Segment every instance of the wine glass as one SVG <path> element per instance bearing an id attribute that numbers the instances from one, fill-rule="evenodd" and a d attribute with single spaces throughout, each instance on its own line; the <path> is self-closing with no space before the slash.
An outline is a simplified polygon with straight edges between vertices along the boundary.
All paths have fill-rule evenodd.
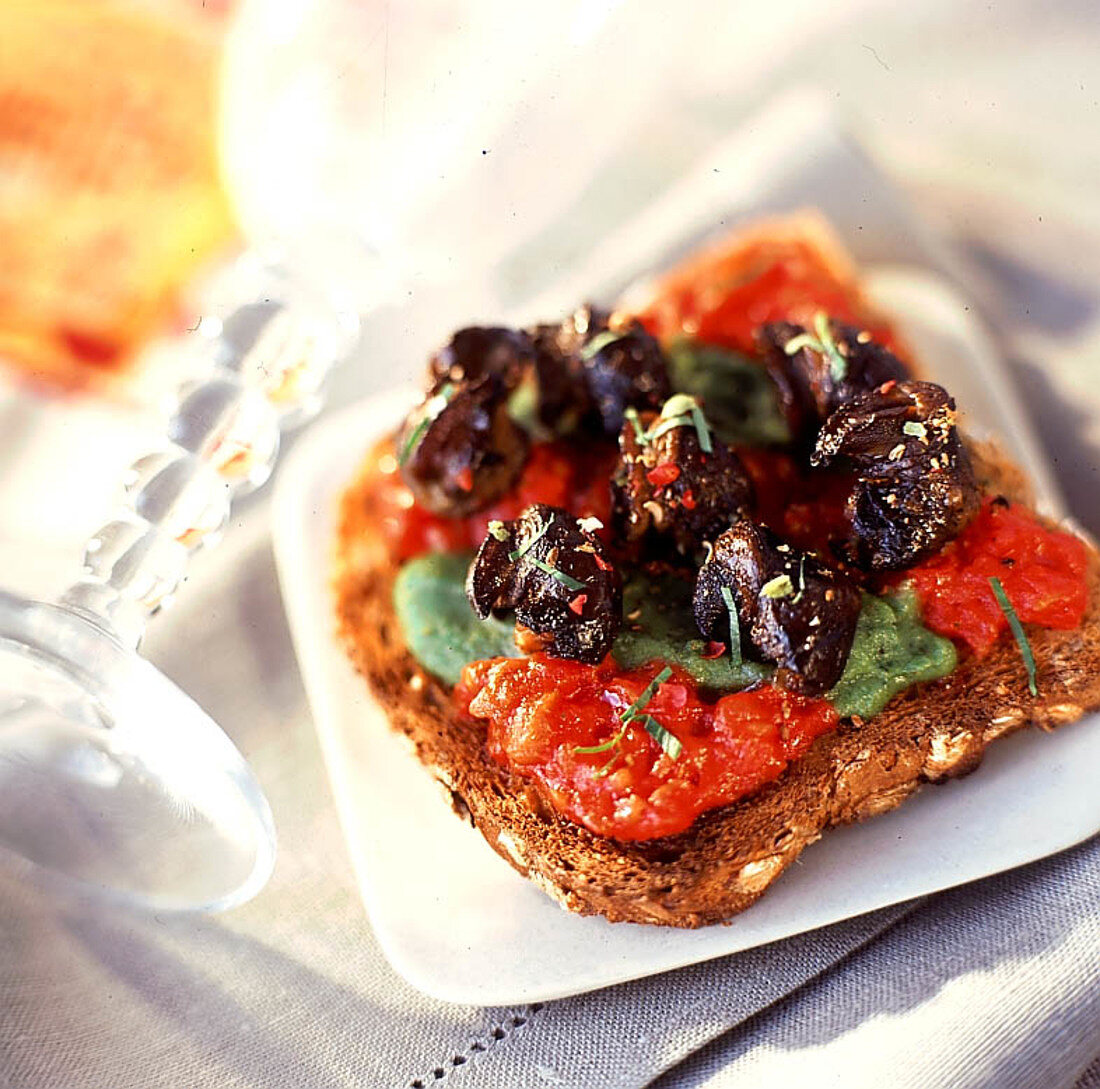
<path id="1" fill-rule="evenodd" d="M 182 387 L 162 445 L 134 463 L 127 476 L 124 508 L 92 535 L 86 547 L 82 572 L 55 604 L 30 601 L 0 589 L 0 849 L 124 900 L 163 909 L 224 908 L 248 898 L 264 884 L 274 863 L 275 831 L 267 801 L 246 763 L 213 719 L 135 651 L 149 617 L 171 601 L 193 553 L 216 542 L 226 525 L 232 497 L 263 484 L 275 462 L 281 428 L 303 421 L 316 409 L 324 373 L 355 343 L 357 318 L 248 252 L 238 263 L 230 280 L 249 300 L 203 316 L 187 348 L 194 377 Z"/>
<path id="2" fill-rule="evenodd" d="M 0 850 L 136 904 L 166 908 L 224 909 L 262 888 L 273 865 L 276 839 L 268 804 L 247 764 L 214 721 L 136 652 L 146 621 L 172 600 L 192 554 L 219 539 L 234 495 L 262 485 L 277 457 L 280 431 L 309 417 L 319 407 L 321 380 L 358 340 L 359 317 L 438 277 L 478 283 L 497 251 L 485 241 L 487 208 L 475 208 L 477 154 L 512 117 L 521 99 L 542 96 L 562 55 L 598 27 L 607 0 L 583 0 L 532 8 L 511 3 L 420 0 L 393 6 L 350 0 L 244 0 L 225 48 L 222 145 L 227 181 L 247 237 L 254 242 L 231 273 L 223 302 L 201 318 L 187 348 L 191 380 L 182 389 L 162 446 L 136 462 L 127 476 L 125 508 L 90 538 L 79 577 L 53 605 L 0 591 Z"/>

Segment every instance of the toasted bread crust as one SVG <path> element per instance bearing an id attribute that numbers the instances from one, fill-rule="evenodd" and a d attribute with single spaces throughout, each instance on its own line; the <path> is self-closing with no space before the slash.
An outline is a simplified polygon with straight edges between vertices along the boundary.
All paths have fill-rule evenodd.
<path id="1" fill-rule="evenodd" d="M 1064 632 L 1031 628 L 1029 635 L 1038 667 L 1040 697 L 1031 698 L 1019 650 L 1007 636 L 981 661 L 968 657 L 950 677 L 905 691 L 868 724 L 847 723 L 819 740 L 775 781 L 736 803 L 703 814 L 687 832 L 651 841 L 625 843 L 599 836 L 549 810 L 532 784 L 488 759 L 484 726 L 457 713 L 448 690 L 423 671 L 407 651 L 391 604 L 395 568 L 375 527 L 364 515 L 366 479 L 361 476 L 344 494 L 337 545 L 334 586 L 339 633 L 357 670 L 366 678 L 393 726 L 413 741 L 418 757 L 450 792 L 456 811 L 469 818 L 496 852 L 570 910 L 610 919 L 691 928 L 723 921 L 750 906 L 797 856 L 830 826 L 857 821 L 892 809 L 926 782 L 938 782 L 974 771 L 991 741 L 1031 724 L 1047 731 L 1100 707 L 1100 557 L 1090 552 L 1088 609 L 1080 631 Z M 1024 475 L 989 447 L 971 447 L 983 488 L 1026 504 L 1031 499 Z"/>

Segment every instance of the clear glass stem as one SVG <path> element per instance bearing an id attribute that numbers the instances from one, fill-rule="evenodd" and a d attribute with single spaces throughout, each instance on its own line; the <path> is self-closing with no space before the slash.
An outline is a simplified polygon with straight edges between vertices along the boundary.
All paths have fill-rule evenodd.
<path id="1" fill-rule="evenodd" d="M 62 595 L 61 602 L 106 628 L 126 645 L 137 646 L 150 616 L 172 601 L 193 552 L 216 543 L 226 526 L 233 497 L 261 486 L 268 479 L 277 457 L 281 432 L 305 421 L 319 409 L 321 384 L 333 364 L 349 353 L 358 338 L 359 324 L 354 312 L 290 279 L 283 268 L 249 251 L 238 262 L 228 279 L 239 302 L 205 313 L 188 337 L 184 350 L 193 356 L 193 379 L 182 385 L 161 446 L 135 461 L 126 475 L 124 507 L 92 536 L 85 547 L 83 575 Z"/>

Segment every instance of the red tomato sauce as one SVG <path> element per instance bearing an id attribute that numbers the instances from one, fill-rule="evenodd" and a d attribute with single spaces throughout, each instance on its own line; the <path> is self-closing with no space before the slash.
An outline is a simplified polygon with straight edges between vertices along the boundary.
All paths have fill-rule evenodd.
<path id="1" fill-rule="evenodd" d="M 366 471 L 369 484 L 368 514 L 382 529 L 393 559 L 399 563 L 426 552 L 476 549 L 483 542 L 490 520 L 512 520 L 529 505 L 540 503 L 563 507 L 579 517 L 595 516 L 608 526 L 610 517 L 610 496 L 608 484 L 615 460 L 615 447 L 601 445 L 578 450 L 557 442 L 534 444 L 517 486 L 494 505 L 461 519 L 436 515 L 419 505 L 401 476 L 392 442 L 386 440 L 373 449 Z"/>
<path id="2" fill-rule="evenodd" d="M 736 451 L 753 483 L 755 498 L 755 516 L 785 540 L 800 548 L 818 551 L 827 556 L 832 555 L 831 542 L 848 536 L 851 527 L 846 511 L 846 502 L 854 480 L 853 473 L 830 470 L 816 470 L 811 473 L 800 468 L 796 460 L 788 454 L 768 448 L 740 447 Z"/>
<path id="3" fill-rule="evenodd" d="M 817 249 L 798 239 L 767 239 L 745 245 L 742 241 L 730 249 L 708 252 L 673 271 L 658 282 L 655 299 L 638 316 L 650 332 L 662 339 L 686 335 L 705 343 L 752 354 L 756 351 L 754 332 L 766 322 L 789 321 L 810 327 L 817 311 L 823 310 L 833 317 L 866 328 L 879 341 L 901 355 L 900 346 L 890 328 L 870 314 L 854 281 L 844 279 L 822 257 Z"/>
<path id="4" fill-rule="evenodd" d="M 641 695 L 660 670 L 660 662 L 623 672 L 609 656 L 599 667 L 537 655 L 524 659 L 497 659 L 469 664 L 454 693 L 462 711 L 487 722 L 488 750 L 494 760 L 537 782 L 556 810 L 595 833 L 626 841 L 645 840 L 685 831 L 702 812 L 733 802 L 773 780 L 818 737 L 836 728 L 838 717 L 831 705 L 767 686 L 728 695 L 711 704 L 703 701 L 690 675 L 676 668 L 643 709 L 681 743 L 683 749 L 674 760 L 636 719 L 616 746 L 599 753 L 577 753 L 576 748 L 599 745 L 619 735 L 622 715 Z"/>
<path id="5" fill-rule="evenodd" d="M 1009 624 L 989 585 L 991 576 L 999 579 L 1021 622 L 1070 631 L 1081 626 L 1088 599 L 1087 571 L 1088 557 L 1086 545 L 1071 533 L 1047 528 L 1026 509 L 995 499 L 987 501 L 971 525 L 942 551 L 904 574 L 912 583 L 920 599 L 924 624 L 934 631 L 966 643 L 979 657 L 986 654 Z"/>

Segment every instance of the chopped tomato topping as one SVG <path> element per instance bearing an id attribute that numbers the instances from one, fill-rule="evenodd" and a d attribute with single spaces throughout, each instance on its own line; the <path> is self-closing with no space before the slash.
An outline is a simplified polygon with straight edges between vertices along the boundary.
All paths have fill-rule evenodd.
<path id="1" fill-rule="evenodd" d="M 455 698 L 462 711 L 486 722 L 490 757 L 535 782 L 558 811 L 595 832 L 622 840 L 645 840 L 685 831 L 702 812 L 730 803 L 778 777 L 818 737 L 834 729 L 840 720 L 829 702 L 801 697 L 772 686 L 727 695 L 714 703 L 703 702 L 691 676 L 676 668 L 624 730 L 623 713 L 637 704 L 659 672 L 659 663 L 622 672 L 610 657 L 596 667 L 537 654 L 527 659 L 498 659 L 470 664 L 455 689 Z M 680 751 L 674 759 L 647 728 L 647 716 L 679 742 Z"/>
<path id="2" fill-rule="evenodd" d="M 908 571 L 904 577 L 910 579 L 921 601 L 924 624 L 936 632 L 967 643 L 979 657 L 986 654 L 1009 624 L 991 588 L 990 577 L 998 577 L 1021 622 L 1068 631 L 1080 627 L 1088 601 L 1086 544 L 1068 532 L 1046 528 L 1029 510 L 995 499 L 987 502 L 969 527 L 937 555 Z"/>
<path id="3" fill-rule="evenodd" d="M 756 516 L 786 540 L 800 548 L 816 550 L 827 556 L 832 556 L 831 542 L 849 536 L 850 526 L 845 507 L 852 485 L 852 474 L 843 471 L 817 470 L 811 473 L 804 472 L 790 455 L 768 448 L 738 448 L 737 453 L 753 482 L 756 499 Z"/>
<path id="4" fill-rule="evenodd" d="M 704 650 L 700 655 L 703 659 L 712 660 L 722 657 L 725 653 L 727 648 L 725 642 L 715 641 L 710 641 L 706 643 Z"/>
<path id="5" fill-rule="evenodd" d="M 516 518 L 530 505 L 541 503 L 564 508 L 578 517 L 597 517 L 606 527 L 610 522 L 610 493 L 609 484 L 614 458 L 613 448 L 597 447 L 584 450 L 559 443 L 542 443 L 534 445 L 517 487 L 493 505 L 470 516 L 471 547 L 477 547 L 484 538 L 491 520 L 509 521 Z M 600 537 L 606 536 L 606 529 L 597 532 Z"/>
<path id="6" fill-rule="evenodd" d="M 697 504 L 691 489 L 686 489 L 682 494 L 680 498 L 681 504 L 688 510 L 694 510 Z"/>
<path id="7" fill-rule="evenodd" d="M 425 510 L 415 503 L 412 493 L 402 479 L 392 443 L 386 440 L 372 450 L 367 470 L 368 488 L 364 488 L 366 517 L 380 527 L 379 538 L 385 541 L 393 558 L 399 562 L 424 552 L 461 550 L 469 548 L 469 532 L 465 521 L 439 517 Z"/>
<path id="8" fill-rule="evenodd" d="M 582 593 L 573 598 L 568 604 L 568 608 L 576 615 L 581 615 L 588 598 L 587 595 Z"/>
<path id="9" fill-rule="evenodd" d="M 754 332 L 763 324 L 776 321 L 791 321 L 810 327 L 817 311 L 823 310 L 835 318 L 865 327 L 875 339 L 897 351 L 896 338 L 882 322 L 873 320 L 854 280 L 843 275 L 823 259 L 818 249 L 798 238 L 770 237 L 747 243 L 740 239 L 732 247 L 709 250 L 659 280 L 653 301 L 639 316 L 649 331 L 662 339 L 683 335 L 750 354 L 755 352 Z"/>
<path id="10" fill-rule="evenodd" d="M 661 463 L 646 473 L 646 479 L 656 488 L 665 487 L 679 479 L 681 472 L 678 466 L 672 463 Z"/>
<path id="11" fill-rule="evenodd" d="M 600 446 L 583 452 L 559 443 L 535 443 L 517 486 L 508 495 L 486 509 L 459 520 L 434 514 L 420 506 L 403 480 L 390 441 L 375 447 L 368 470 L 371 480 L 369 495 L 370 514 L 377 519 L 396 562 L 427 552 L 472 549 L 480 546 L 491 520 L 511 521 L 528 506 L 538 502 L 563 507 L 579 517 L 595 516 L 606 525 L 610 522 L 610 493 L 608 485 L 614 457 L 613 447 Z"/>

